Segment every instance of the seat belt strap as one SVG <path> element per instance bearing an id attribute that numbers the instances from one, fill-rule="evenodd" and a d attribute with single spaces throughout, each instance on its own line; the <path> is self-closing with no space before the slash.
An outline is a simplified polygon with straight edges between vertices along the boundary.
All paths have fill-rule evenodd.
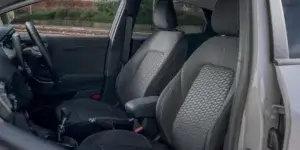
<path id="1" fill-rule="evenodd" d="M 126 20 L 125 35 L 124 44 L 123 48 L 121 61 L 122 65 L 125 65 L 129 59 L 131 47 L 132 36 L 133 24 L 133 17 L 129 16 L 128 17 L 127 15 Z"/>

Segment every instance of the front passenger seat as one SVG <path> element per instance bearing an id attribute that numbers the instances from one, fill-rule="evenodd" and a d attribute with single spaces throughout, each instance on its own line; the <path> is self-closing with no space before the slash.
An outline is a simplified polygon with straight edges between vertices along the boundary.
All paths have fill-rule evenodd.
<path id="1" fill-rule="evenodd" d="M 149 96 L 158 96 L 168 83 L 176 74 L 182 66 L 186 58 L 188 45 L 183 32 L 176 30 L 177 26 L 177 20 L 175 11 L 172 0 L 160 0 L 156 2 L 153 17 L 153 22 L 157 30 L 148 38 L 123 68 L 119 74 L 116 83 L 116 90 L 122 106 L 123 106 L 129 101 L 133 99 Z M 127 115 L 124 111 L 117 107 L 114 107 L 108 104 L 89 99 L 75 99 L 77 100 L 66 101 L 57 108 L 57 114 L 60 119 L 60 112 L 61 108 L 66 108 L 71 112 L 71 116 L 69 122 L 75 131 L 73 133 L 79 133 L 78 128 L 82 127 L 82 122 L 87 122 L 92 118 L 96 118 L 100 120 L 105 117 L 105 122 L 113 122 L 113 124 L 123 123 L 127 124 L 128 120 Z M 87 132 L 86 130 L 81 132 Z M 76 123 L 78 127 L 75 126 Z"/>
<path id="2" fill-rule="evenodd" d="M 191 56 L 184 65 L 180 72 L 172 80 L 164 90 L 160 96 L 156 106 L 156 118 L 161 130 L 160 134 L 164 142 L 163 144 L 154 140 L 151 140 L 137 133 L 123 130 L 113 130 L 97 133 L 86 138 L 80 145 L 79 150 L 167 150 L 171 149 L 176 150 L 221 150 L 223 146 L 229 120 L 230 110 L 232 99 L 234 93 L 233 86 L 238 59 L 238 44 L 239 40 L 238 36 L 239 32 L 238 9 L 238 0 L 219 0 L 212 15 L 212 24 L 214 31 L 220 35 L 212 37 L 200 46 Z"/>

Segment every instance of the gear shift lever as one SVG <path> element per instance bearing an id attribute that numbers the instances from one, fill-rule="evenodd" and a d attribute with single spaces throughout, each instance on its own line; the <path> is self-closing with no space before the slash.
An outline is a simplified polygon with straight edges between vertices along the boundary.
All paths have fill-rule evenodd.
<path id="1" fill-rule="evenodd" d="M 61 112 L 61 121 L 58 127 L 58 142 L 62 142 L 62 134 L 64 134 L 65 130 L 65 126 L 67 122 L 70 117 L 71 113 L 65 108 L 62 108 L 60 114 Z"/>

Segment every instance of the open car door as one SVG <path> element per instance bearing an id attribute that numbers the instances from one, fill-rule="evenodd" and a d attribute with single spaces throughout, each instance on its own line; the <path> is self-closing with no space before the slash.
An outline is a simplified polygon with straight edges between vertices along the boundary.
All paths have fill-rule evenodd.
<path id="1" fill-rule="evenodd" d="M 277 78 L 279 85 L 282 97 L 283 104 L 280 106 L 275 106 L 279 110 L 278 112 L 284 116 L 283 121 L 284 126 L 283 141 L 283 150 L 292 149 L 296 149 L 300 146 L 299 139 L 299 135 L 300 131 L 299 127 L 300 123 L 300 103 L 299 99 L 300 95 L 299 88 L 300 90 L 300 80 L 299 76 L 300 72 L 300 58 L 298 54 L 300 50 L 299 43 L 300 43 L 299 38 L 299 22 L 297 21 L 297 17 L 300 12 L 299 9 L 299 3 L 293 3 L 294 1 L 285 0 L 279 1 L 274 1 L 270 0 L 270 9 L 273 37 L 273 59 L 274 65 L 276 69 Z"/>

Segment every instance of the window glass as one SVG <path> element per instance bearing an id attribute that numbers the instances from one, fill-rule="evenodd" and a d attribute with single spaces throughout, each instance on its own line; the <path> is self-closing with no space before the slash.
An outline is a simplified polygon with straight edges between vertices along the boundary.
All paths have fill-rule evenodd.
<path id="1" fill-rule="evenodd" d="M 178 29 L 185 32 L 186 34 L 193 33 L 199 33 L 203 32 L 206 26 L 206 22 L 204 13 L 202 9 L 202 8 L 196 6 L 185 2 L 178 1 L 174 1 L 174 4 L 178 20 Z"/>
<path id="2" fill-rule="evenodd" d="M 43 0 L 42 2 L 38 3 L 25 7 L 15 10 L 15 19 L 12 21 L 17 30 L 24 31 L 24 26 L 23 26 L 26 21 L 32 21 L 36 26 L 38 30 L 42 33 L 50 34 L 77 35 L 99 35 L 108 34 L 110 28 L 115 16 L 115 13 L 119 5 L 119 0 Z"/>
<path id="3" fill-rule="evenodd" d="M 290 52 L 290 57 L 293 58 L 300 58 L 300 22 L 299 18 L 300 14 L 300 1 L 298 0 L 282 0 L 283 8 L 285 17 L 287 33 L 288 40 Z"/>

